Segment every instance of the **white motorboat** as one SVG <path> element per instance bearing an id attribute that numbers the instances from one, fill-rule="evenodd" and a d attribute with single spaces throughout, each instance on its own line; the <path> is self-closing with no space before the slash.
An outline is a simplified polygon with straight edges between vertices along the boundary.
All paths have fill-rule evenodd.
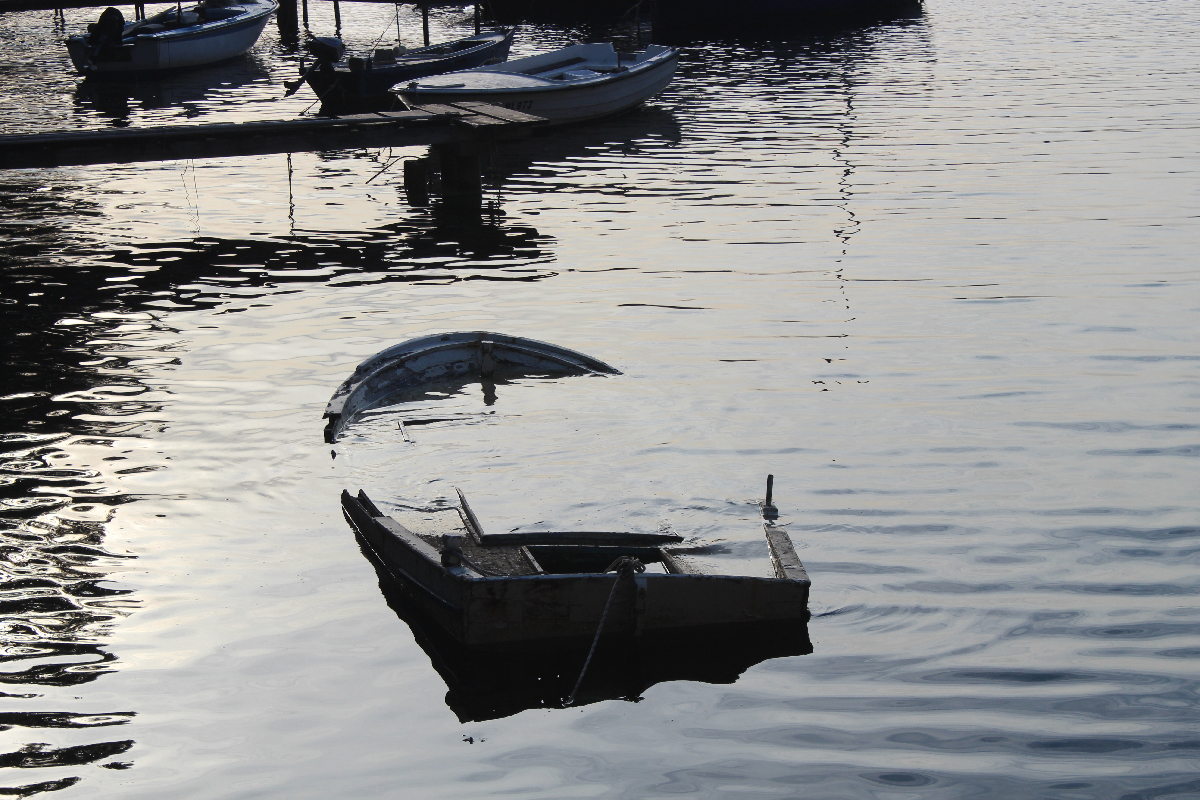
<path id="1" fill-rule="evenodd" d="M 484 102 L 545 118 L 552 124 L 570 123 L 616 114 L 634 107 L 663 90 L 672 78 L 678 62 L 679 50 L 653 44 L 636 53 L 618 53 L 610 42 L 577 45 L 531 57 L 425 78 L 391 88 L 409 108 L 437 104 L 470 101 Z"/>
<path id="2" fill-rule="evenodd" d="M 271 15 L 278 7 L 276 0 L 203 0 L 198 5 L 186 9 L 179 5 L 127 25 L 119 9 L 109 7 L 102 13 L 98 22 L 89 26 L 87 35 L 68 38 L 67 48 L 76 70 L 84 75 L 159 71 L 202 66 L 226 60 L 244 54 L 255 44 Z"/>

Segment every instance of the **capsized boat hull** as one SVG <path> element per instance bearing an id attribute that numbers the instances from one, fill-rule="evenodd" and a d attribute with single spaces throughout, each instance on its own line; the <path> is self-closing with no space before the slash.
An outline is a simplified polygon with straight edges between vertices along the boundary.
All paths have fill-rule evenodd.
<path id="1" fill-rule="evenodd" d="M 484 102 L 545 118 L 550 125 L 575 123 L 619 114 L 635 107 L 664 90 L 673 78 L 678 62 L 679 50 L 652 45 L 640 54 L 618 54 L 607 44 L 580 45 L 491 67 L 481 67 L 399 85 L 393 89 L 409 108 L 441 103 Z M 557 77 L 571 72 L 596 72 L 596 76 L 574 79 Z M 600 51 L 601 47 L 608 47 L 607 54 Z"/>
<path id="2" fill-rule="evenodd" d="M 237 16 L 151 33 L 138 33 L 145 25 L 161 15 L 127 25 L 120 44 L 105 47 L 93 56 L 91 46 L 83 35 L 67 39 L 68 52 L 78 74 L 97 75 L 163 71 L 200 67 L 231 59 L 246 53 L 255 45 L 271 15 L 278 7 L 276 0 L 256 0 L 239 4 L 246 12 Z M 174 15 L 173 9 L 163 14 Z"/>
<path id="3" fill-rule="evenodd" d="M 767 532 L 776 578 L 684 573 L 665 547 L 645 541 L 654 534 L 594 534 L 589 542 L 577 533 L 573 544 L 521 545 L 517 534 L 482 536 L 467 506 L 463 507 L 463 526 L 474 543 L 463 551 L 477 564 L 472 568 L 447 566 L 436 541 L 406 528 L 390 516 L 382 514 L 361 491 L 357 497 L 343 491 L 342 508 L 349 523 L 412 599 L 458 642 L 471 647 L 547 641 L 587 640 L 595 636 L 603 617 L 605 634 L 641 635 L 694 628 L 759 623 L 801 624 L 809 618 L 807 605 L 810 582 L 785 532 L 769 524 Z M 629 556 L 670 565 L 675 574 L 647 572 L 626 577 L 593 565 L 610 563 L 612 557 Z M 487 574 L 502 558 L 479 564 L 487 550 L 509 559 L 505 574 Z M 593 564 L 587 572 L 554 572 L 555 565 L 572 562 Z M 540 541 L 570 534 L 536 534 Z M 621 543 L 626 536 L 643 537 L 635 542 Z M 489 545 L 487 538 L 504 541 Z"/>
<path id="4" fill-rule="evenodd" d="M 618 370 L 585 354 L 537 340 L 483 331 L 470 331 L 439 334 L 410 340 L 386 349 L 361 363 L 334 393 L 324 412 L 326 441 L 332 443 L 358 413 L 384 405 L 404 391 L 417 389 L 432 382 L 509 379 L 526 375 L 556 376 L 598 374 L 619 374 Z"/>
<path id="5" fill-rule="evenodd" d="M 389 90 L 397 83 L 431 75 L 467 69 L 488 63 L 506 60 L 515 32 L 510 30 L 482 34 L 406 52 L 388 64 L 366 59 L 359 63 L 360 68 L 352 69 L 348 60 L 334 63 L 326 62 L 306 74 L 305 79 L 324 106 L 360 108 L 365 105 L 384 105 L 396 102 L 396 97 Z"/>

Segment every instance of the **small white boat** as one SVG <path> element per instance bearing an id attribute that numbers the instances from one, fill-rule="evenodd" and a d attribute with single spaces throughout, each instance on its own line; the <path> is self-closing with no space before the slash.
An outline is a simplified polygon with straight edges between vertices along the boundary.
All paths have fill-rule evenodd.
<path id="1" fill-rule="evenodd" d="M 202 66 L 226 60 L 244 54 L 255 44 L 271 15 L 278 7 L 276 0 L 203 0 L 198 5 L 186 9 L 177 5 L 145 19 L 127 25 L 119 9 L 109 7 L 102 13 L 98 22 L 89 26 L 87 35 L 67 39 L 67 48 L 76 70 L 83 75 L 161 71 Z"/>
<path id="2" fill-rule="evenodd" d="M 545 118 L 552 124 L 570 123 L 616 114 L 634 107 L 663 90 L 672 78 L 678 62 L 679 50 L 654 44 L 636 53 L 618 53 L 610 42 L 577 45 L 531 57 L 425 78 L 391 88 L 409 108 L 433 104 L 472 101 L 484 102 Z"/>

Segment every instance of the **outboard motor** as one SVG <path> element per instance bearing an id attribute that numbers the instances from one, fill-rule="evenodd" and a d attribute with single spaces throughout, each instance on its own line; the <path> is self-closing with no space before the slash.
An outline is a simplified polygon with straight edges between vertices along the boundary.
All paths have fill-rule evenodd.
<path id="1" fill-rule="evenodd" d="M 311 37 L 306 43 L 306 49 L 319 61 L 333 63 L 341 60 L 345 52 L 345 46 L 340 38 L 332 37 Z"/>
<path id="2" fill-rule="evenodd" d="M 92 59 L 107 44 L 119 45 L 122 39 L 122 35 L 125 25 L 125 20 L 120 10 L 114 7 L 108 7 L 102 13 L 96 23 L 88 27 L 87 41 L 89 45 L 89 55 Z"/>

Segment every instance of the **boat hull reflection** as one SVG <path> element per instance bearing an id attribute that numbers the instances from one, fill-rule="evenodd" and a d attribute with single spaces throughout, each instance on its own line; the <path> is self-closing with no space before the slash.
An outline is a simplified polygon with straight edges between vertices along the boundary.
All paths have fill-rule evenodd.
<path id="1" fill-rule="evenodd" d="M 591 641 L 584 639 L 523 645 L 465 646 L 452 637 L 446 630 L 409 598 L 404 585 L 393 577 L 363 538 L 355 535 L 366 558 L 374 565 L 382 594 L 389 606 L 409 627 L 447 686 L 446 703 L 462 723 L 504 718 L 532 708 L 562 708 L 579 678 Z M 805 621 L 789 621 L 690 628 L 686 631 L 637 636 L 629 633 L 602 636 L 575 698 L 575 706 L 616 699 L 636 702 L 647 689 L 661 682 L 683 680 L 717 684 L 732 684 L 749 668 L 768 659 L 811 654 L 813 650 Z"/>

